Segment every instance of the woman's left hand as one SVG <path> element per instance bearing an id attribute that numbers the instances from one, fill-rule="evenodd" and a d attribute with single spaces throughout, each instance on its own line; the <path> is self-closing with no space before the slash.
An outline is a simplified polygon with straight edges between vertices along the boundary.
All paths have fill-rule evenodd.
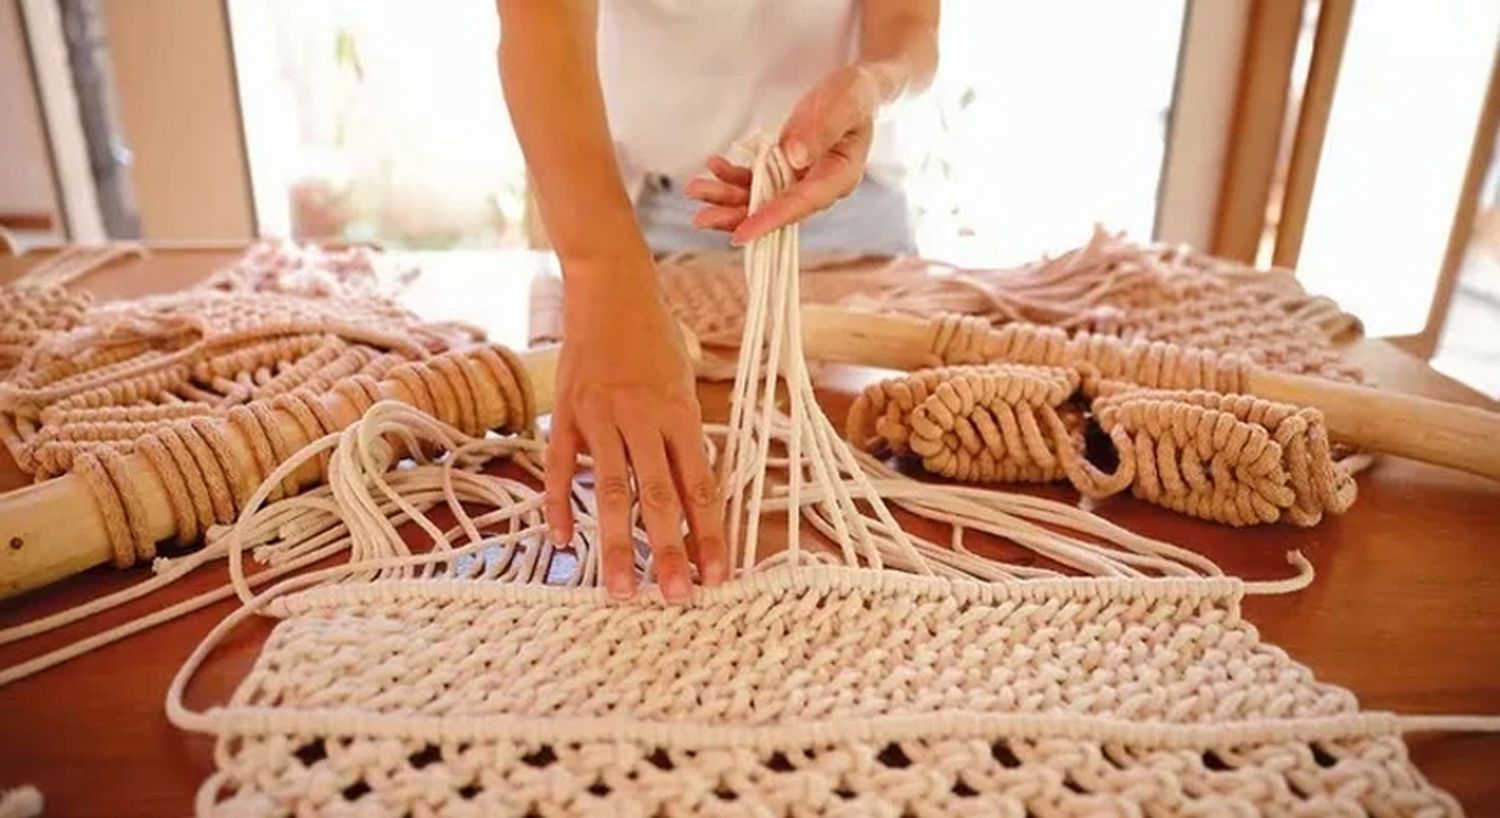
<path id="1" fill-rule="evenodd" d="M 690 181 L 683 193 L 706 204 L 694 219 L 698 227 L 731 232 L 731 243 L 738 246 L 824 209 L 851 193 L 862 179 L 873 135 L 874 118 L 882 96 L 873 72 L 856 63 L 836 70 L 806 93 L 794 108 L 783 126 L 779 142 L 799 179 L 776 198 L 765 203 L 752 214 L 747 214 L 751 173 L 718 155 L 708 159 L 708 167 L 716 179 L 700 178 Z"/>

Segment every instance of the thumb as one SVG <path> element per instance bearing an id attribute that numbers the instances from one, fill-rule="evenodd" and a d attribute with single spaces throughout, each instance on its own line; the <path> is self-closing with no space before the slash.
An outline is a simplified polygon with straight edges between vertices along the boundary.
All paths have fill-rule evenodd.
<path id="1" fill-rule="evenodd" d="M 849 94 L 831 94 L 820 87 L 814 89 L 797 104 L 783 126 L 780 143 L 788 161 L 796 171 L 805 170 L 826 153 L 858 125 L 858 107 Z"/>

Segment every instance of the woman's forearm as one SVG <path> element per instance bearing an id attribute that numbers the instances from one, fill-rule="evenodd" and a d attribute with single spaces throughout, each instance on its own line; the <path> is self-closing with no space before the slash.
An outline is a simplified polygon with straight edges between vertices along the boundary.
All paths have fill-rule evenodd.
<path id="1" fill-rule="evenodd" d="M 550 238 L 563 263 L 570 286 L 596 269 L 612 276 L 650 270 L 650 254 L 637 226 L 630 198 L 624 190 L 609 133 L 595 57 L 597 9 L 596 0 L 496 0 L 502 26 L 498 62 L 507 105 L 535 186 L 535 194 Z"/>
<path id="2" fill-rule="evenodd" d="M 858 61 L 875 79 L 882 105 L 895 102 L 908 95 L 921 92 L 930 85 L 938 64 L 938 44 L 939 0 L 864 0 L 863 7 Z"/>

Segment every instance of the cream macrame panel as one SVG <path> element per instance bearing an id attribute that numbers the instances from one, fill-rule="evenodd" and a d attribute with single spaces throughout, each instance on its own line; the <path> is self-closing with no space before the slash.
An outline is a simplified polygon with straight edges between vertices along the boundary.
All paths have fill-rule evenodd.
<path id="1" fill-rule="evenodd" d="M 218 770 L 201 793 L 204 815 L 1138 815 L 1449 815 L 1459 807 L 1411 766 L 1392 717 L 1360 712 L 1348 691 L 1319 682 L 1242 620 L 1236 581 L 1047 581 L 984 585 L 884 576 L 845 568 L 774 572 L 698 595 L 689 607 L 611 603 L 603 593 L 433 580 L 309 591 L 279 603 L 279 624 L 231 703 L 206 715 L 218 732 Z"/>

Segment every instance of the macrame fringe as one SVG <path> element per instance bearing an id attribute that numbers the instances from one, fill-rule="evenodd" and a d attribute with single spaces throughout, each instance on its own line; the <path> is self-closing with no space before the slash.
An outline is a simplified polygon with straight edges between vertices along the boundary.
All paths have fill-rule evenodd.
<path id="1" fill-rule="evenodd" d="M 1062 255 L 1009 269 L 961 269 L 910 258 L 811 257 L 803 259 L 801 294 L 805 302 L 927 317 L 944 314 L 970 317 L 987 325 L 1051 326 L 1070 334 L 1082 332 L 1132 342 L 1155 342 L 1244 356 L 1255 366 L 1337 380 L 1361 381 L 1360 370 L 1343 359 L 1334 345 L 1362 333 L 1358 320 L 1329 299 L 1304 292 L 1290 270 L 1261 269 L 1197 253 L 1184 246 L 1140 245 L 1098 226 L 1087 243 Z M 658 261 L 658 271 L 668 309 L 709 348 L 700 377 L 731 379 L 735 372 L 735 346 L 742 337 L 749 293 L 735 256 L 711 253 L 678 254 Z M 532 313 L 532 339 L 560 339 L 560 291 L 554 280 L 537 280 Z"/>

